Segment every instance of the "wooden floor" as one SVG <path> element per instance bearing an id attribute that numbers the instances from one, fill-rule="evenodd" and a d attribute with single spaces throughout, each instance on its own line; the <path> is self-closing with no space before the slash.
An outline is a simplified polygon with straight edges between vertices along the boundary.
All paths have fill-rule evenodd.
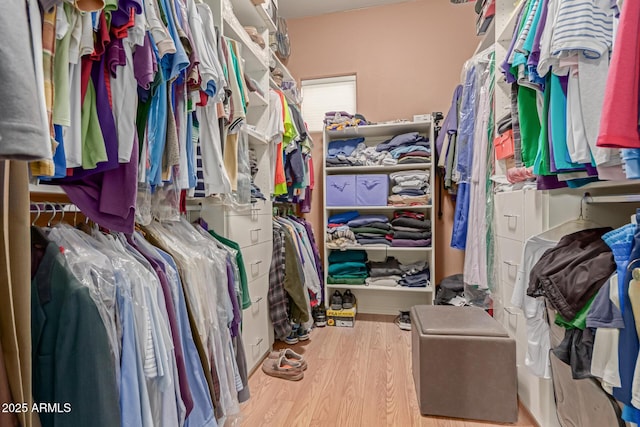
<path id="1" fill-rule="evenodd" d="M 410 332 L 400 330 L 393 322 L 393 316 L 358 315 L 355 328 L 324 327 L 313 330 L 309 341 L 299 343 L 291 348 L 305 356 L 309 366 L 303 380 L 296 382 L 270 377 L 263 373 L 260 367 L 251 375 L 249 382 L 252 397 L 242 407 L 242 425 L 250 427 L 265 426 L 358 426 L 375 427 L 382 426 L 477 427 L 501 425 L 437 417 L 422 417 L 418 408 L 411 371 L 410 348 Z M 517 426 L 536 426 L 529 416 L 521 407 Z M 284 348 L 283 343 L 277 342 L 276 348 Z"/>

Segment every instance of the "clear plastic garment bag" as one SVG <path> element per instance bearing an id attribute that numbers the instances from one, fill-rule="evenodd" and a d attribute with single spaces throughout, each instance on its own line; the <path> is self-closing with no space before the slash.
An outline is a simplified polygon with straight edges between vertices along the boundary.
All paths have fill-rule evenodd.
<path id="1" fill-rule="evenodd" d="M 185 292 L 194 310 L 194 316 L 208 359 L 214 363 L 220 382 L 220 404 L 227 421 L 234 421 L 239 413 L 239 404 L 237 396 L 239 379 L 239 373 L 232 345 L 230 331 L 228 326 L 233 318 L 233 311 L 227 288 L 226 255 L 211 242 L 203 237 L 196 229 L 182 217 L 179 222 L 153 223 L 145 228 L 167 247 L 171 249 L 182 270 Z"/>

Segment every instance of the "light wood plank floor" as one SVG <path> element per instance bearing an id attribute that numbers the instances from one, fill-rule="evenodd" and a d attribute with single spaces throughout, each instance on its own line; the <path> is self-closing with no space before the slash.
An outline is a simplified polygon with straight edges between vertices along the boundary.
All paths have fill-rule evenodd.
<path id="1" fill-rule="evenodd" d="M 302 342 L 292 347 L 297 352 L 304 355 L 309 365 L 303 380 L 295 382 L 270 377 L 263 373 L 260 367 L 250 377 L 251 400 L 242 405 L 242 425 L 247 427 L 268 426 L 304 427 L 309 426 L 357 426 L 370 427 L 401 426 L 454 427 L 484 427 L 498 425 L 464 420 L 421 416 L 417 404 L 411 370 L 410 331 L 401 331 L 394 323 L 392 316 L 359 315 L 354 328 L 329 327 L 313 329 L 310 341 Z M 521 407 L 518 422 L 515 426 L 536 426 L 530 417 Z M 287 347 L 281 343 L 276 343 L 277 348 Z"/>

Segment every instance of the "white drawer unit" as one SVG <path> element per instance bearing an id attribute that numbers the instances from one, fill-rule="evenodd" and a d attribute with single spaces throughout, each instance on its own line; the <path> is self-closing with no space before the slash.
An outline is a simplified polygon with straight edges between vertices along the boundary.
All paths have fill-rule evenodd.
<path id="1" fill-rule="evenodd" d="M 236 242 L 243 248 L 272 240 L 272 214 L 265 214 L 263 215 L 241 216 L 237 216 L 228 222 L 228 235 L 230 239 Z"/>

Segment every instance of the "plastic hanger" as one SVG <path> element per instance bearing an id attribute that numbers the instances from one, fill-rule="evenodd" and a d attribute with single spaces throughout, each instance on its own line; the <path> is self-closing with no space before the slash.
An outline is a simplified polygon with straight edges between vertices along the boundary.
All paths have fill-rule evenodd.
<path id="1" fill-rule="evenodd" d="M 580 231 L 593 228 L 601 228 L 602 225 L 584 218 L 583 213 L 583 206 L 585 198 L 581 198 L 580 213 L 577 219 L 568 221 L 558 225 L 538 235 L 541 238 L 554 241 L 558 241 L 565 236 Z"/>

